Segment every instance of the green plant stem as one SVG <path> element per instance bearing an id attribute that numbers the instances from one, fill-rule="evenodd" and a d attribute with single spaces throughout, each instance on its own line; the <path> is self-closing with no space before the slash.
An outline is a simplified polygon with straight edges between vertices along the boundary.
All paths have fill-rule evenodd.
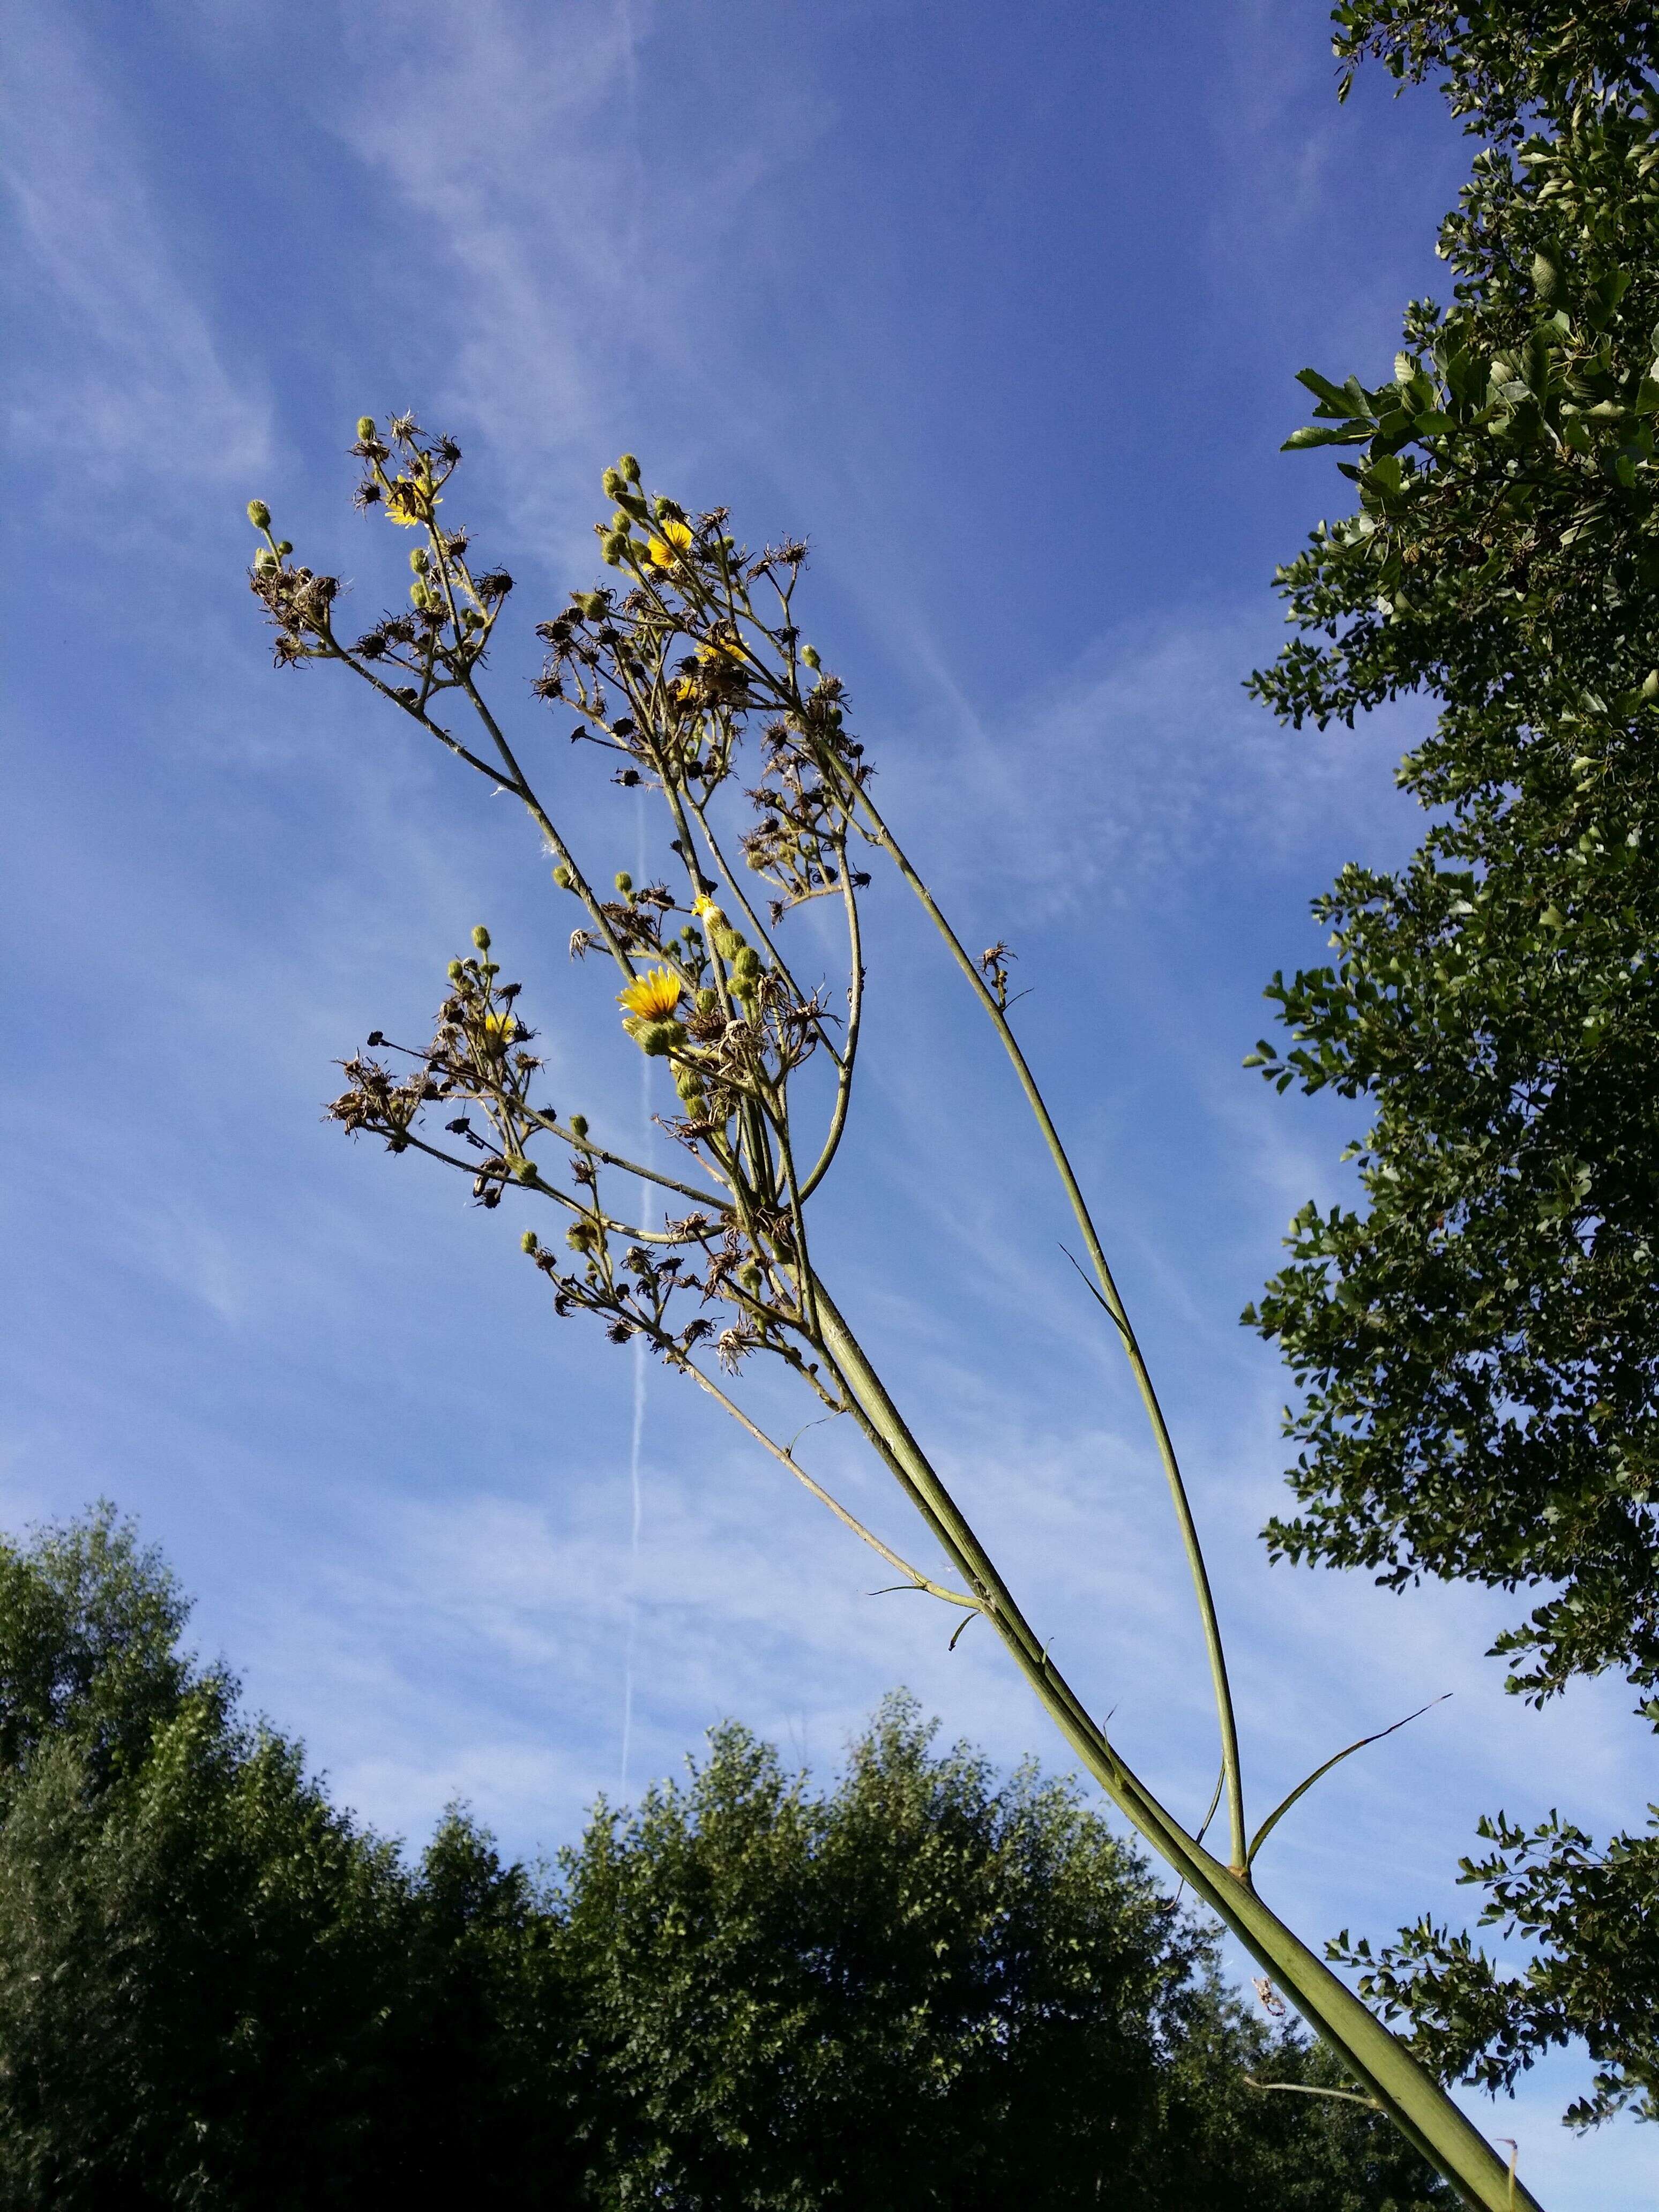
<path id="1" fill-rule="evenodd" d="M 512 785 L 558 862 L 569 872 L 572 887 L 585 905 L 613 958 L 625 976 L 632 980 L 635 971 L 633 959 L 619 941 L 596 893 L 588 883 L 575 858 L 524 774 L 496 719 L 485 702 L 469 672 L 461 686 L 507 767 Z"/>
<path id="2" fill-rule="evenodd" d="M 769 932 L 760 921 L 735 873 L 727 862 L 707 816 L 706 805 L 700 805 L 687 791 L 686 802 L 694 812 L 711 857 L 742 916 L 797 1000 L 805 997 Z"/>
<path id="3" fill-rule="evenodd" d="M 836 854 L 848 939 L 848 1012 L 844 1049 L 836 1060 L 836 1091 L 829 1125 L 817 1161 L 802 1183 L 800 1195 L 803 1206 L 827 1173 L 836 1157 L 847 1122 L 854 1072 L 860 1034 L 865 975 L 860 917 L 843 841 Z"/>
<path id="4" fill-rule="evenodd" d="M 1119 1332 L 1146 1413 L 1167 1482 L 1200 1615 L 1219 1728 L 1230 1833 L 1231 1867 L 1240 1881 L 1249 1883 L 1248 1838 L 1237 1724 L 1224 1648 L 1208 1572 L 1177 1456 L 1153 1382 L 1077 1178 L 1034 1076 L 1001 1006 L 867 793 L 860 789 L 853 802 L 867 817 L 875 838 L 923 906 L 998 1032 L 1065 1189 L 1100 1285 L 1102 1301 Z"/>
<path id="5" fill-rule="evenodd" d="M 794 1459 L 792 1448 L 781 1445 L 751 1420 L 743 1408 L 693 1362 L 683 1361 L 680 1370 L 689 1376 L 775 1459 L 814 1497 L 889 1565 L 906 1577 L 905 1586 L 972 1613 L 980 1609 L 976 1600 L 933 1581 L 873 1533 Z M 660 1334 L 657 1340 L 659 1350 L 669 1340 Z"/>
<path id="6" fill-rule="evenodd" d="M 1041 1703 L 1091 1774 L 1154 1850 L 1186 1880 L 1272 1978 L 1429 2163 L 1442 2172 L 1479 2212 L 1542 2212 L 1528 2191 L 1512 2182 L 1510 2169 L 1449 2096 L 1366 2005 L 1273 1913 L 1249 1883 L 1201 1847 L 1128 1767 L 1052 1662 L 975 1532 L 923 1452 L 821 1281 L 815 1296 L 828 1352 L 846 1382 L 866 1424 L 878 1431 L 903 1482 L 970 1588 Z"/>

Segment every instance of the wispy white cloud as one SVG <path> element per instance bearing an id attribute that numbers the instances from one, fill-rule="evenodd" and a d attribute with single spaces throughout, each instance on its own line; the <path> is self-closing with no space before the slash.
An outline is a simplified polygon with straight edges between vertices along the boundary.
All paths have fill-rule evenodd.
<path id="1" fill-rule="evenodd" d="M 592 557 L 586 534 L 596 453 L 642 391 L 715 389 L 733 368 L 725 307 L 769 248 L 759 189 L 785 163 L 797 159 L 822 122 L 805 88 L 777 88 L 763 115 L 721 113 L 717 128 L 690 128 L 680 112 L 647 131 L 638 114 L 637 58 L 657 12 L 596 0 L 549 14 L 519 0 L 492 0 L 460 15 L 428 0 L 389 10 L 370 7 L 357 15 L 348 43 L 363 63 L 374 57 L 376 94 L 371 104 L 314 89 L 322 117 L 375 175 L 434 253 L 410 286 L 410 300 L 448 346 L 448 366 L 430 406 L 455 411 L 492 438 L 509 436 L 518 464 L 505 497 L 517 527 Z M 568 471 L 580 470 L 580 501 L 571 509 Z"/>
<path id="2" fill-rule="evenodd" d="M 142 477 L 152 500 L 210 480 L 242 480 L 270 452 L 269 407 L 255 377 L 228 357 L 196 291 L 179 272 L 150 180 L 116 95 L 100 76 L 94 38 L 70 11 L 24 3 L 9 16 L 8 64 L 0 104 L 0 160 L 18 240 L 9 284 L 15 328 L 32 332 L 33 349 L 16 349 L 6 414 L 19 457 L 99 483 L 88 522 L 109 533 L 120 528 L 119 489 Z"/>
<path id="3" fill-rule="evenodd" d="M 1390 769 L 1425 719 L 1415 706 L 1374 715 L 1361 730 L 1287 731 L 1243 690 L 1243 678 L 1276 645 L 1255 608 L 1168 617 L 1098 638 L 1054 684 L 985 726 L 961 717 L 921 766 L 897 764 L 913 811 L 943 827 L 933 842 L 959 854 L 971 852 L 976 880 L 1018 884 L 1042 913 L 1143 898 L 1159 880 L 1189 889 L 1215 863 L 1267 874 L 1334 829 L 1352 831 L 1358 857 L 1400 848 L 1416 814 L 1410 802 L 1389 791 Z"/>

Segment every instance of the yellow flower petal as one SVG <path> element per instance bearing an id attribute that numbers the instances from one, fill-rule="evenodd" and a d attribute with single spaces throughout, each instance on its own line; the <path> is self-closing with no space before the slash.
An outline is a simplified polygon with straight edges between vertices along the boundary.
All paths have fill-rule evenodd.
<path id="1" fill-rule="evenodd" d="M 659 967 L 631 981 L 618 996 L 617 1004 L 643 1020 L 664 1020 L 672 1015 L 680 999 L 683 987 L 678 978 L 667 969 Z"/>
<path id="2" fill-rule="evenodd" d="M 384 504 L 389 519 L 401 526 L 418 526 L 430 519 L 430 510 L 442 501 L 425 486 L 417 485 L 407 479 L 398 478 L 393 483 Z"/>
<path id="3" fill-rule="evenodd" d="M 651 538 L 648 549 L 651 560 L 660 568 L 672 565 L 679 552 L 690 547 L 692 542 L 692 532 L 685 522 L 668 521 L 662 525 L 660 535 Z"/>

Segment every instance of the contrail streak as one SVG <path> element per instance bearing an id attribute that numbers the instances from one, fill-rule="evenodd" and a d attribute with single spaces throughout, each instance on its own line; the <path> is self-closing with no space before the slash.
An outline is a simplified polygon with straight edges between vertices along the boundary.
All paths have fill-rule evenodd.
<path id="1" fill-rule="evenodd" d="M 642 1510 L 641 1451 L 647 1407 L 647 1368 L 644 1340 L 636 1336 L 633 1346 L 633 1407 L 629 1461 L 630 1519 L 627 1628 L 625 1637 L 623 1709 L 621 1746 L 621 1793 L 625 1796 L 628 1788 L 633 1712 L 634 1664 L 638 1615 L 637 1573 Z"/>

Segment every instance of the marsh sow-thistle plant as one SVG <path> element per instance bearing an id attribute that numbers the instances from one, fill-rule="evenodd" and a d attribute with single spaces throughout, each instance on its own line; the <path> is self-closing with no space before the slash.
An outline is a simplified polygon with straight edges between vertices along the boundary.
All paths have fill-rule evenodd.
<path id="1" fill-rule="evenodd" d="M 799 541 L 744 550 L 721 510 L 697 514 L 642 489 L 638 463 L 625 455 L 603 478 L 612 511 L 598 532 L 611 581 L 578 592 L 538 629 L 548 655 L 534 691 L 609 762 L 612 782 L 660 805 L 663 876 L 598 883 L 570 846 L 479 683 L 513 580 L 477 563 L 450 494 L 459 450 L 404 418 L 358 423 L 359 504 L 410 533 L 410 601 L 349 641 L 337 627 L 337 581 L 297 563 L 258 500 L 248 511 L 263 539 L 250 579 L 275 624 L 277 663 L 337 662 L 532 817 L 572 913 L 571 954 L 613 970 L 618 1021 L 641 1053 L 665 1063 L 678 1109 L 663 1118 L 677 1172 L 629 1158 L 582 1116 L 550 1103 L 532 1031 L 483 927 L 453 963 L 430 1042 L 404 1047 L 373 1031 L 330 1111 L 343 1126 L 461 1171 L 486 1209 L 511 1194 L 540 1215 L 521 1240 L 559 1315 L 595 1322 L 617 1343 L 642 1340 L 667 1366 L 709 1395 L 913 1589 L 991 1627 L 1088 1771 L 1154 1849 L 1227 1924 L 1353 2073 L 1358 2095 L 1383 2109 L 1474 2205 L 1498 2209 L 1534 2201 L 1437 2084 L 1257 1893 L 1255 1858 L 1284 1805 L 1249 1836 L 1231 1692 L 1202 1553 L 1167 1425 L 1087 1205 L 1010 1022 L 1008 947 L 969 954 L 878 808 L 842 681 L 802 635 L 797 605 L 805 550 Z M 859 895 L 878 865 L 893 866 L 922 905 L 1007 1054 L 1075 1215 L 1097 1297 L 1139 1388 L 1192 1571 L 1218 1717 L 1227 1856 L 1209 1850 L 1130 1769 L 1058 1668 L 843 1316 L 814 1261 L 811 1225 L 848 1123 L 866 982 Z M 744 1373 L 767 1359 L 788 1370 L 810 1410 L 852 1421 L 912 1506 L 943 1563 L 929 1573 L 858 1521 L 744 1406 Z M 823 902 L 838 910 L 845 944 L 845 991 L 806 988 L 790 964 L 788 923 L 799 908 Z"/>

